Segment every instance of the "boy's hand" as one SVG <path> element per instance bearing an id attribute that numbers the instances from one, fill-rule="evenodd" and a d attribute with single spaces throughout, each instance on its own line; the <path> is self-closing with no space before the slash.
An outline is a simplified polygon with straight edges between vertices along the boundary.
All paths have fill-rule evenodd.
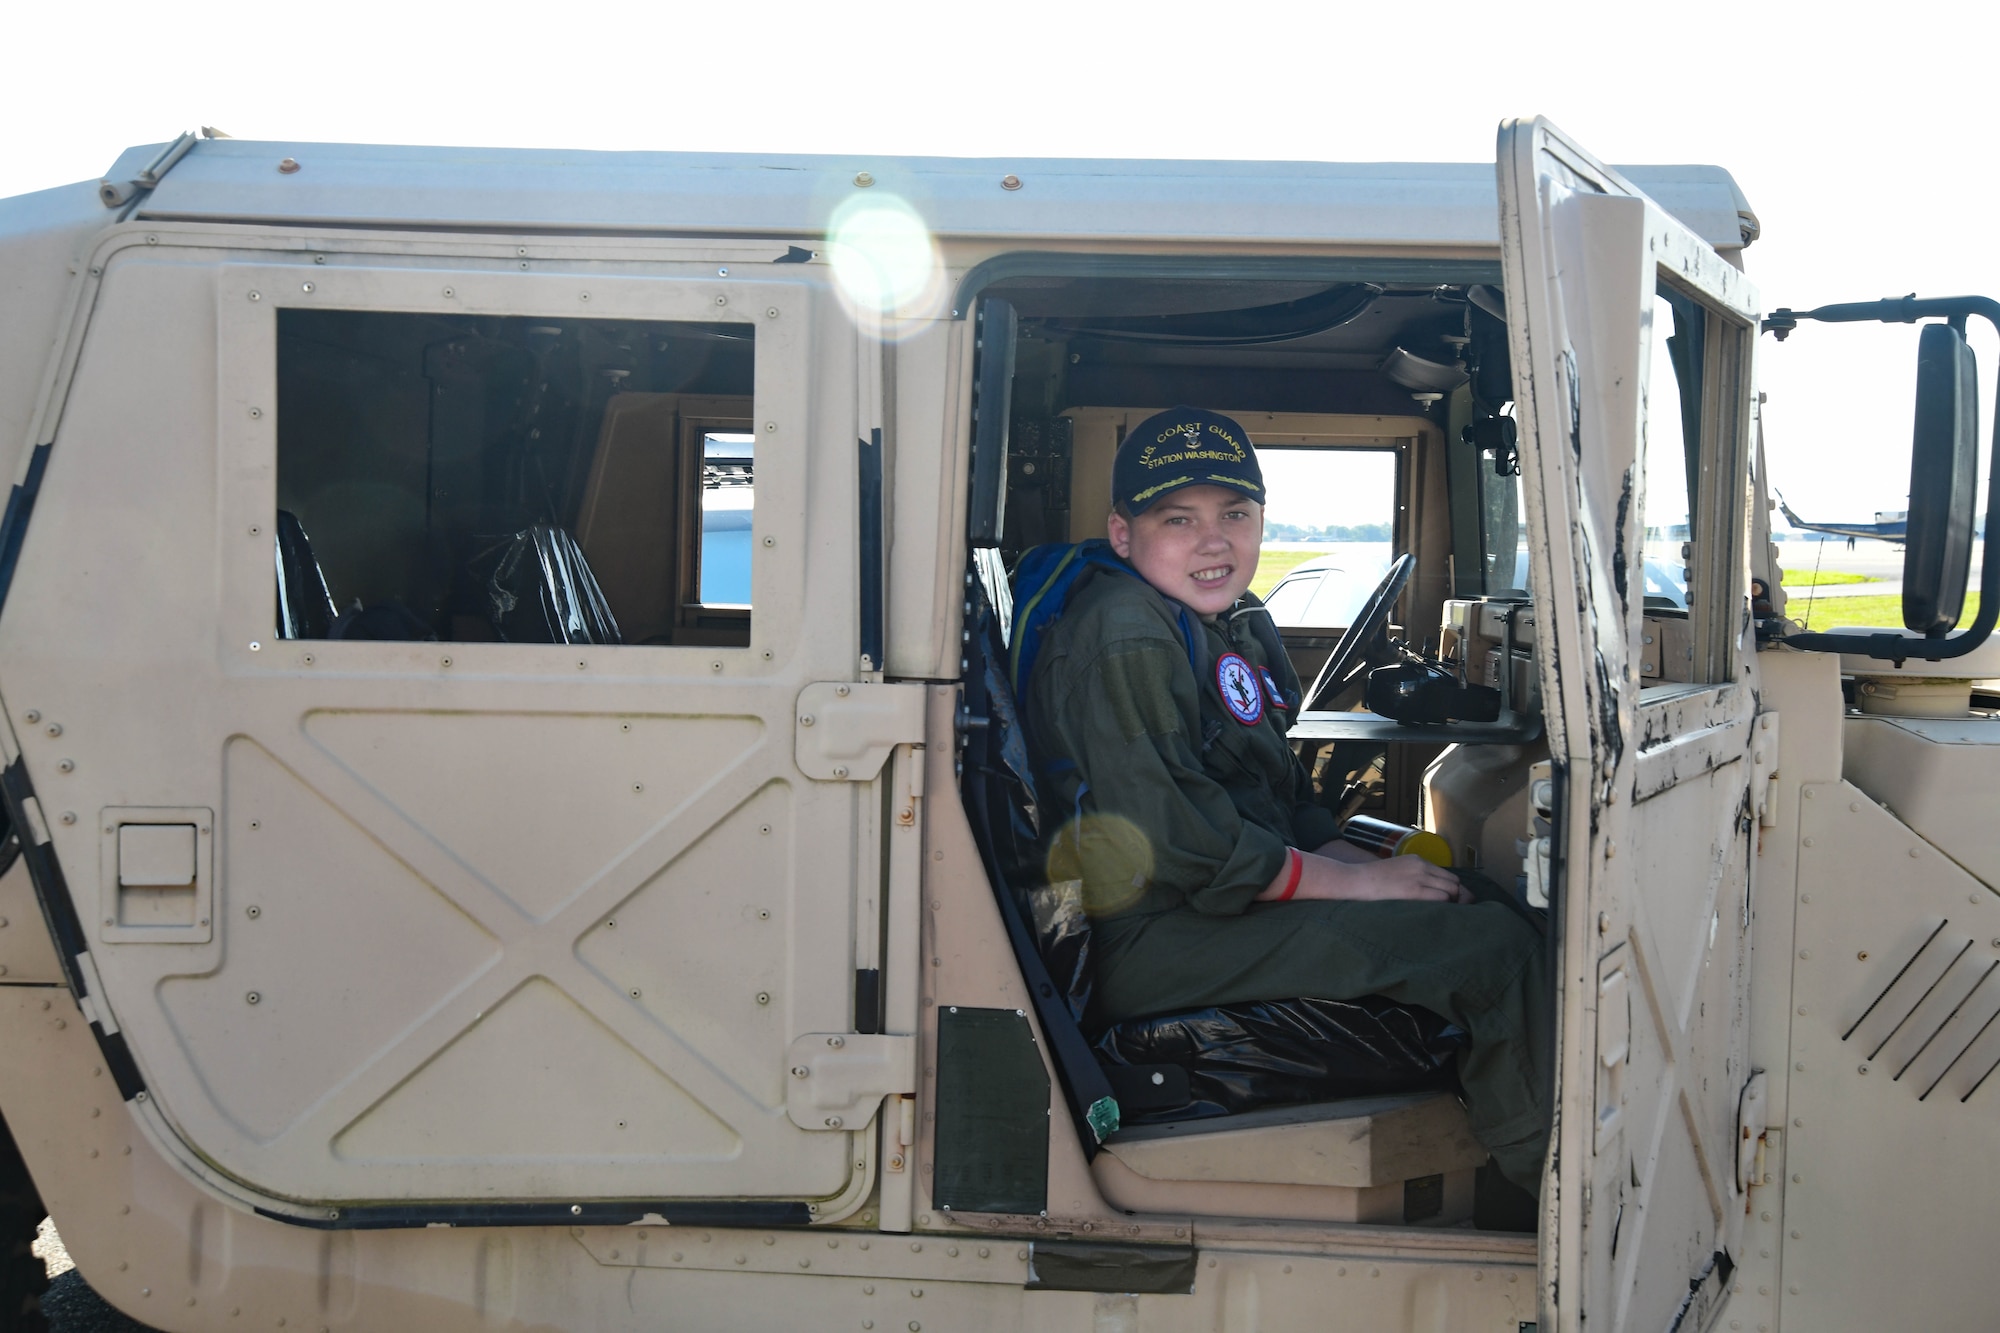
<path id="1" fill-rule="evenodd" d="M 1471 902 L 1472 896 L 1452 873 L 1413 855 L 1354 863 L 1303 852 L 1300 880 L 1291 900 L 1403 900 L 1445 902 Z M 1289 864 L 1256 901 L 1277 900 L 1290 878 Z"/>

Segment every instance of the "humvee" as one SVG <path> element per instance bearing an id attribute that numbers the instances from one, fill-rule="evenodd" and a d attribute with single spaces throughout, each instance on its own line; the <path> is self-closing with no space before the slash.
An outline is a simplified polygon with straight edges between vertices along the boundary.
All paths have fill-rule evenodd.
<path id="1" fill-rule="evenodd" d="M 182 138 L 127 153 L 102 180 L 0 203 L 0 431 L 14 479 L 0 530 L 0 781 L 14 851 L 0 887 L 0 1109 L 18 1154 L 7 1226 L 23 1239 L 46 1207 L 90 1284 L 158 1329 L 1747 1329 L 1987 1328 L 1986 1241 L 2000 1213 L 1979 1175 L 2000 1129 L 2000 841 L 1989 805 L 2000 767 L 1991 598 L 1960 631 L 1974 533 L 1976 374 L 1962 335 L 1977 298 L 1768 311 L 1742 269 L 1759 223 L 1722 169 L 1608 167 L 1541 120 L 1504 123 L 1489 166 L 902 160 L 389 148 Z M 1554 1136 L 1537 1204 L 1495 1188 L 1448 1085 L 1355 1077 L 1365 1095 L 1221 1097 L 1258 1081 L 1260 1039 L 1120 1061 L 1089 1018 L 1087 961 L 1057 927 L 1004 662 L 1011 562 L 1029 546 L 1102 533 L 1111 454 L 1129 422 L 1180 401 L 1236 414 L 1276 465 L 1372 465 L 1399 570 L 1352 624 L 1287 630 L 1302 679 L 1325 678 L 1293 733 L 1328 802 L 1431 830 L 1544 921 L 1558 968 Z M 1841 320 L 1922 321 L 1904 631 L 1806 634 L 1789 618 L 1769 527 L 1756 357 L 1805 354 Z M 1355 707 L 1368 668 L 1401 656 L 1502 695 L 1497 718 L 1420 724 Z"/>

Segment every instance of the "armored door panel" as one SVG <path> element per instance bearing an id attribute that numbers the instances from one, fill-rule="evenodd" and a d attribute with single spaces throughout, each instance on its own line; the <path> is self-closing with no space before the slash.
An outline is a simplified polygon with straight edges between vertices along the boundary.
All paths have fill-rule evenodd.
<path id="1" fill-rule="evenodd" d="M 1725 1298 L 1729 1237 L 1741 1232 L 1736 1160 L 1738 1102 L 1748 1079 L 1747 969 L 1755 725 L 1754 662 L 1742 573 L 1750 348 L 1757 300 L 1736 269 L 1637 190 L 1542 121 L 1502 126 L 1498 168 L 1506 290 L 1549 726 L 1556 771 L 1561 1054 L 1544 1273 L 1552 1323 L 1559 1329 L 1701 1327 Z"/>
<path id="2" fill-rule="evenodd" d="M 109 256 L 0 630 L 0 677 L 78 929 L 94 1013 L 135 1062 L 125 1078 L 135 1109 L 190 1171 L 261 1206 L 398 1209 L 417 1220 L 426 1204 L 730 1198 L 835 1206 L 866 1191 L 865 1116 L 803 1128 L 787 1113 L 788 1049 L 802 1034 L 852 1031 L 854 1010 L 857 891 L 875 854 L 858 833 L 881 798 L 866 764 L 814 781 L 796 763 L 796 701 L 808 684 L 857 680 L 852 414 L 854 334 L 808 268 L 748 280 L 668 246 L 528 273 L 510 245 L 370 242 L 336 254 L 227 253 L 172 235 Z M 604 593 L 593 560 L 638 572 Z"/>

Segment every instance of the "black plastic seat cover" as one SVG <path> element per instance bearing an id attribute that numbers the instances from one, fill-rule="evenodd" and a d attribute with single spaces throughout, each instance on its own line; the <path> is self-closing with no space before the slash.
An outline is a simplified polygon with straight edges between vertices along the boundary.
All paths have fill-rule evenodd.
<path id="1" fill-rule="evenodd" d="M 1183 1104 L 1140 1107 L 1122 1099 L 1122 1122 L 1128 1125 L 1236 1114 L 1264 1107 L 1455 1086 L 1452 1061 L 1465 1040 L 1462 1031 L 1435 1014 L 1372 995 L 1352 1002 L 1305 998 L 1224 1006 L 1113 1024 L 1093 1042 L 1093 1052 L 1106 1067 L 1174 1066 L 1186 1072 L 1187 1099 Z"/>

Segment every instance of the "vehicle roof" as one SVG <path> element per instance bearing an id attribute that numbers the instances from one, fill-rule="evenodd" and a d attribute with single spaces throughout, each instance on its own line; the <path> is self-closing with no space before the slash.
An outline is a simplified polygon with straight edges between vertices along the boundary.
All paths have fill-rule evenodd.
<path id="1" fill-rule="evenodd" d="M 599 151 L 329 144 L 206 139 L 197 141 L 138 205 L 134 217 L 341 226 L 820 236 L 837 204 L 855 196 L 857 174 L 869 173 L 877 190 L 907 199 L 939 236 L 968 238 L 1390 244 L 1446 248 L 1498 245 L 1493 164 L 941 158 Z M 1740 248 L 1757 235 L 1755 218 L 1729 173 L 1717 166 L 1620 167 L 1628 178 L 1717 248 Z M 127 149 L 104 177 L 112 183 L 132 180 L 160 155 L 163 144 Z M 294 173 L 277 170 L 287 157 L 299 164 Z"/>

